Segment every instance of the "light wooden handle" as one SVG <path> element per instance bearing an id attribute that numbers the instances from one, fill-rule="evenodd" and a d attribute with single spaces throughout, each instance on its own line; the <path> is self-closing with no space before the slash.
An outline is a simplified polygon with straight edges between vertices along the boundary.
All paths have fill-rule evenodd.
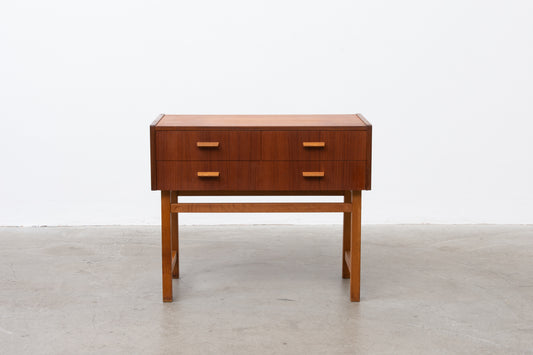
<path id="1" fill-rule="evenodd" d="M 215 148 L 219 147 L 219 142 L 197 142 L 197 147 L 202 148 Z"/>
<path id="2" fill-rule="evenodd" d="M 220 173 L 218 172 L 197 172 L 197 176 L 200 177 L 219 177 Z"/>
<path id="3" fill-rule="evenodd" d="M 302 172 L 303 177 L 324 177 L 324 172 Z"/>
<path id="4" fill-rule="evenodd" d="M 321 148 L 325 147 L 325 142 L 303 142 L 303 147 L 310 148 Z"/>

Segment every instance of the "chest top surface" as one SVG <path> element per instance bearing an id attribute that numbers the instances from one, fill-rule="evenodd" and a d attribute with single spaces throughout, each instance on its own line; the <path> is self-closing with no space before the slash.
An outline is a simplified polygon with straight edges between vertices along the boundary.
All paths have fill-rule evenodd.
<path id="1" fill-rule="evenodd" d="M 366 130 L 372 125 L 360 114 L 325 114 L 303 115 L 165 115 L 160 116 L 153 124 L 156 130 L 176 130 L 199 129 L 272 129 L 276 128 L 281 129 L 337 129 Z"/>

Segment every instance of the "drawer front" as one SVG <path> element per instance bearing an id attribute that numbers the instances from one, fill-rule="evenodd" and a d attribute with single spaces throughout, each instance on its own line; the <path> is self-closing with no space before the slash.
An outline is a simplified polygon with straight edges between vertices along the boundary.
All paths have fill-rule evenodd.
<path id="1" fill-rule="evenodd" d="M 244 131 L 161 131 L 156 133 L 156 160 L 256 160 L 260 159 L 260 132 Z"/>
<path id="2" fill-rule="evenodd" d="M 366 160 L 367 138 L 367 132 L 363 131 L 299 131 L 295 132 L 287 131 L 263 131 L 261 137 L 261 156 L 263 160 Z"/>
<path id="3" fill-rule="evenodd" d="M 266 191 L 271 190 L 296 190 L 305 191 L 342 190 L 353 190 L 364 189 L 365 183 L 365 167 L 366 165 L 364 161 L 351 161 L 347 162 L 341 161 L 263 161 L 260 165 L 259 175 L 256 183 L 257 189 Z"/>
<path id="4" fill-rule="evenodd" d="M 217 161 L 157 161 L 157 175 L 158 189 L 163 190 L 185 190 L 194 191 L 201 190 L 205 191 L 230 190 L 248 190 L 253 189 L 257 162 Z"/>
<path id="5" fill-rule="evenodd" d="M 157 189 L 164 190 L 205 191 L 218 191 L 222 190 L 235 191 L 248 191 L 255 190 L 266 191 L 345 190 L 355 190 L 364 189 L 365 183 L 365 161 L 351 161 L 347 162 L 337 161 L 247 161 L 157 161 Z"/>

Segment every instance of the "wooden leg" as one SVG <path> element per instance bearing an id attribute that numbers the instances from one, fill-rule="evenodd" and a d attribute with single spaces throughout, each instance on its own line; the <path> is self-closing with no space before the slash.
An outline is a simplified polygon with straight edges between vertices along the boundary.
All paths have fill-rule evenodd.
<path id="1" fill-rule="evenodd" d="M 172 249 L 171 232 L 170 191 L 161 191 L 161 226 L 162 248 L 162 280 L 163 302 L 172 302 L 173 298 L 172 289 Z"/>
<path id="2" fill-rule="evenodd" d="M 351 218 L 351 224 L 352 230 L 351 234 L 350 271 L 350 297 L 352 302 L 360 302 L 360 280 L 361 258 L 361 191 L 353 191 L 352 209 Z"/>
<path id="3" fill-rule="evenodd" d="M 173 261 L 172 278 L 179 278 L 179 232 L 178 213 L 171 213 L 171 233 L 172 257 Z M 178 203 L 178 196 L 177 191 L 172 191 L 170 197 L 172 203 Z"/>
<path id="4" fill-rule="evenodd" d="M 345 212 L 343 215 L 344 220 L 343 221 L 343 234 L 342 257 L 342 278 L 346 279 L 350 277 L 350 272 L 347 263 L 348 262 L 345 257 L 346 253 L 350 251 L 351 231 L 351 212 Z M 352 203 L 352 191 L 346 191 L 344 195 L 344 203 Z"/>

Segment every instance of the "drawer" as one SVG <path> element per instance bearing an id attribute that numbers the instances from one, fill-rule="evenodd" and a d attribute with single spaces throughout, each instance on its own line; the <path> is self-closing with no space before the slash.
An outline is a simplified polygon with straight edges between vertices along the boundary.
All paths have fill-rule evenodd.
<path id="1" fill-rule="evenodd" d="M 244 131 L 158 131 L 156 134 L 156 160 L 256 160 L 260 159 L 260 132 Z"/>
<path id="2" fill-rule="evenodd" d="M 258 162 L 217 161 L 158 161 L 156 177 L 158 186 L 157 189 L 164 190 L 210 190 L 214 191 L 221 190 L 248 190 L 253 189 L 255 178 L 255 174 Z M 201 173 L 215 173 L 219 175 L 216 176 L 198 176 L 201 175 L 210 175 Z"/>
<path id="3" fill-rule="evenodd" d="M 217 191 L 221 190 L 236 191 L 249 191 L 253 190 L 270 191 L 282 191 L 293 190 L 297 191 L 346 190 L 357 190 L 365 188 L 365 161 L 351 161 L 347 162 L 337 161 L 200 161 L 158 161 L 156 176 L 158 190 Z M 205 173 L 212 176 L 198 176 L 200 172 Z"/>
<path id="4" fill-rule="evenodd" d="M 365 171 L 366 163 L 361 161 L 261 161 L 256 185 L 258 190 L 298 190 L 302 191 L 343 190 L 356 190 L 365 188 Z"/>
<path id="5" fill-rule="evenodd" d="M 294 132 L 288 131 L 263 131 L 261 138 L 261 156 L 263 160 L 366 160 L 367 138 L 367 131 L 298 131 Z"/>

